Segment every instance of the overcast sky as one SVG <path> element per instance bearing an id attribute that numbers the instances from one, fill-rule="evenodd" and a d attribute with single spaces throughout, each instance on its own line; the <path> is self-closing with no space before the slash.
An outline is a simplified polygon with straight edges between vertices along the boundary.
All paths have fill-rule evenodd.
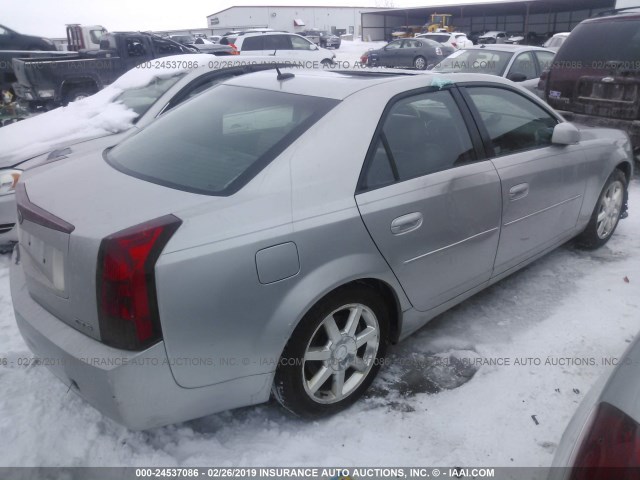
<path id="1" fill-rule="evenodd" d="M 21 2 L 13 0 L 4 0 L 2 7 L 1 23 L 21 33 L 52 37 L 66 37 L 65 25 L 69 23 L 78 23 L 86 25 L 102 25 L 110 31 L 125 30 L 162 30 L 196 28 L 207 28 L 206 16 L 234 5 L 303 5 L 307 3 L 313 5 L 338 5 L 375 6 L 386 5 L 389 0 L 314 0 L 306 2 L 302 0 L 255 0 L 251 1 L 233 0 L 104 0 L 100 1 L 82 0 L 25 0 Z M 395 6 L 416 6 L 432 4 L 455 3 L 455 0 L 392 0 Z M 475 0 L 465 0 L 464 3 L 470 3 Z"/>

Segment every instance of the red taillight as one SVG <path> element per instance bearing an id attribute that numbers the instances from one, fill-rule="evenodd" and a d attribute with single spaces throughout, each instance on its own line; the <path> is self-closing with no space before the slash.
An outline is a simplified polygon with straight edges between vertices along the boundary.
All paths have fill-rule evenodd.
<path id="1" fill-rule="evenodd" d="M 103 239 L 99 250 L 97 276 L 97 292 L 100 332 L 102 342 L 113 347 L 129 350 L 139 350 L 145 348 L 162 339 L 156 296 L 154 268 L 161 251 L 182 222 L 171 214 L 142 224 L 123 230 Z"/>
<path id="2" fill-rule="evenodd" d="M 232 55 L 240 55 L 240 53 L 236 45 L 232 43 L 228 45 L 232 48 L 231 56 Z"/>
<path id="3" fill-rule="evenodd" d="M 545 83 L 546 83 L 549 72 L 549 70 L 543 70 L 539 78 L 539 81 L 537 87 L 540 90 L 545 90 Z"/>
<path id="4" fill-rule="evenodd" d="M 630 417 L 615 407 L 607 403 L 601 403 L 598 407 L 594 420 L 578 451 L 569 480 L 608 480 L 612 478 L 619 480 L 627 480 L 636 479 L 640 462 L 640 426 Z"/>

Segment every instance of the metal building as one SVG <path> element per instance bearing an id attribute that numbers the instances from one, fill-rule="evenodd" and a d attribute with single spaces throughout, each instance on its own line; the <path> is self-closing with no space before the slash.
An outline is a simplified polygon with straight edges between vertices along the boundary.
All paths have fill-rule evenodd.
<path id="1" fill-rule="evenodd" d="M 207 27 L 215 34 L 223 34 L 229 31 L 257 28 L 267 28 L 292 32 L 298 32 L 310 29 L 326 30 L 335 34 L 353 34 L 360 37 L 362 15 L 366 12 L 376 11 L 380 9 L 361 7 L 297 6 L 234 6 L 207 16 Z"/>
<path id="2" fill-rule="evenodd" d="M 569 31 L 581 21 L 600 12 L 616 8 L 616 0 L 511 0 L 503 2 L 471 3 L 445 3 L 423 7 L 386 9 L 362 13 L 362 39 L 367 40 L 389 40 L 392 32 L 401 26 L 418 26 L 428 24 L 432 14 L 451 14 L 451 24 L 456 30 L 468 33 L 481 33 L 492 30 L 522 33 L 526 34 L 530 32 L 538 35 L 547 36 L 554 33 Z M 625 0 L 631 3 L 637 3 L 637 0 Z"/>

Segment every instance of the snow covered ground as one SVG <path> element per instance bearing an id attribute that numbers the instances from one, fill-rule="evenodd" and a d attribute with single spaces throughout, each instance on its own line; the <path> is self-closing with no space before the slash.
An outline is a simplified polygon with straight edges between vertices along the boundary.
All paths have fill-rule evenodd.
<path id="1" fill-rule="evenodd" d="M 640 177 L 631 184 L 629 218 L 621 223 L 610 243 L 598 251 L 584 252 L 567 245 L 434 320 L 403 343 L 390 349 L 388 363 L 365 398 L 348 410 L 325 420 L 308 422 L 291 417 L 273 401 L 268 404 L 221 413 L 185 423 L 143 432 L 130 432 L 99 413 L 65 387 L 42 366 L 21 367 L 18 360 L 32 357 L 17 330 L 11 305 L 8 273 L 9 255 L 0 255 L 0 466 L 294 466 L 548 466 L 568 420 L 595 379 L 606 370 L 604 359 L 619 357 L 640 326 Z M 336 52 L 339 61 L 355 62 L 363 52 L 382 43 L 347 42 Z"/>

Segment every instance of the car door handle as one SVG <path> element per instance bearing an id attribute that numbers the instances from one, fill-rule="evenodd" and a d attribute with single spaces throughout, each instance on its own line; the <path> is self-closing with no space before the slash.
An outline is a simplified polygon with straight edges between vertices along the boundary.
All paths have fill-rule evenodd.
<path id="1" fill-rule="evenodd" d="M 405 234 L 420 228 L 423 222 L 423 215 L 419 212 L 415 212 L 397 218 L 392 221 L 391 226 L 391 230 L 392 234 L 396 235 L 400 235 Z"/>
<path id="2" fill-rule="evenodd" d="M 519 199 L 523 198 L 527 196 L 529 192 L 529 183 L 523 183 L 512 187 L 509 191 L 509 201 L 515 201 Z"/>

